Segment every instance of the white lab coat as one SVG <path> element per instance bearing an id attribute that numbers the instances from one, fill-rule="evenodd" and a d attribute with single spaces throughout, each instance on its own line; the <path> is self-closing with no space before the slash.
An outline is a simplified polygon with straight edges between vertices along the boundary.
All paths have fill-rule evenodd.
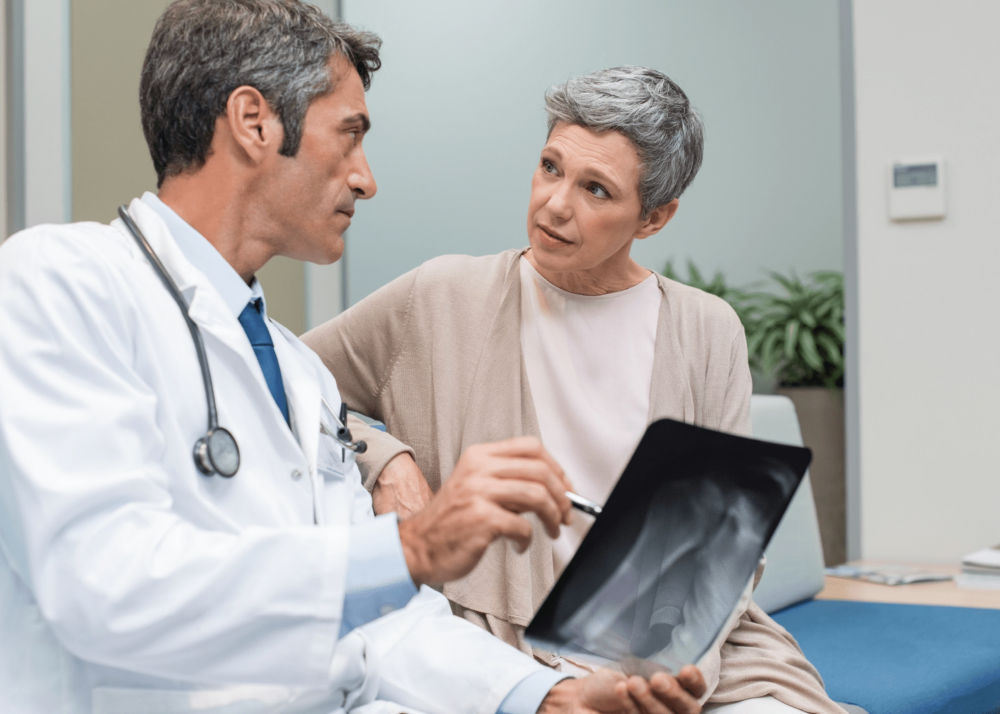
<path id="1" fill-rule="evenodd" d="M 334 413 L 341 403 L 334 382 L 314 354 L 281 326 L 270 324 L 296 433 L 293 437 L 275 406 L 243 329 L 203 274 L 186 261 L 155 211 L 135 200 L 129 210 L 186 296 L 207 348 L 221 425 L 233 432 L 242 454 L 236 478 L 204 477 L 194 466 L 191 447 L 206 429 L 205 397 L 194 348 L 180 311 L 120 223 L 36 227 L 9 239 L 0 251 L 0 698 L 4 712 L 133 712 L 382 711 L 376 700 L 397 700 L 409 710 L 493 713 L 510 688 L 540 666 L 452 614 L 442 596 L 426 588 L 406 607 L 338 639 L 348 550 L 377 524 L 355 466 L 331 437 L 320 433 L 323 399 Z"/>

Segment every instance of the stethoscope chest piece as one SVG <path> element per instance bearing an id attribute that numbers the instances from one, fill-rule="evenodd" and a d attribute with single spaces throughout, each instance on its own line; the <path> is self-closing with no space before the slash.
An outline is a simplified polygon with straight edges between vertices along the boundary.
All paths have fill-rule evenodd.
<path id="1" fill-rule="evenodd" d="M 238 446 L 235 439 L 229 431 L 223 427 L 217 427 L 211 430 L 203 437 L 197 440 L 194 447 L 194 456 L 196 464 L 201 472 L 206 475 L 216 474 L 226 478 L 231 478 L 237 473 L 240 463 L 240 455 Z"/>
<path id="2" fill-rule="evenodd" d="M 140 250 L 145 256 L 177 305 L 189 329 L 198 358 L 206 399 L 208 429 L 204 436 L 197 440 L 193 449 L 194 462 L 201 473 L 210 476 L 215 474 L 231 479 L 237 472 L 240 464 L 239 448 L 233 435 L 226 429 L 218 425 L 214 391 L 207 355 L 199 328 L 188 313 L 188 305 L 182 294 L 140 229 L 132 219 L 124 205 L 118 208 L 119 216 Z"/>

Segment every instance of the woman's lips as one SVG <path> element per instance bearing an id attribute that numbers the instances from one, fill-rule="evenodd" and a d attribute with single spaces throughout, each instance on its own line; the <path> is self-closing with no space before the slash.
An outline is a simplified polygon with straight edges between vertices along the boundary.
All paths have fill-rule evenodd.
<path id="1" fill-rule="evenodd" d="M 553 239 L 566 244 L 571 244 L 571 242 L 565 238 L 544 226 L 540 224 L 538 226 L 541 231 Z"/>

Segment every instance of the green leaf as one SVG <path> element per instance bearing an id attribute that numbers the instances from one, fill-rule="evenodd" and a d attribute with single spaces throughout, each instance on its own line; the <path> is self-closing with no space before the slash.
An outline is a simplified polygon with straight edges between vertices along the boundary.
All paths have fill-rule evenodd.
<path id="1" fill-rule="evenodd" d="M 783 287 L 787 293 L 792 294 L 796 293 L 795 281 L 794 277 L 786 277 L 775 271 L 768 271 L 769 276 Z"/>
<path id="2" fill-rule="evenodd" d="M 815 271 L 810 276 L 817 282 L 823 283 L 835 288 L 839 287 L 841 290 L 843 285 L 843 274 L 837 271 Z"/>
<path id="3" fill-rule="evenodd" d="M 844 360 L 843 345 L 845 337 L 843 275 L 837 271 L 824 270 L 812 272 L 801 278 L 793 271 L 765 271 L 770 280 L 737 287 L 727 285 L 723 272 L 715 270 L 710 279 L 688 258 L 686 262 L 688 279 L 680 281 L 718 296 L 731 305 L 745 328 L 749 358 L 755 368 L 774 373 L 781 383 L 788 384 L 833 386 L 842 383 Z M 663 273 L 677 281 L 675 261 L 667 261 Z"/>
<path id="4" fill-rule="evenodd" d="M 782 337 L 782 332 L 774 331 L 767 335 L 760 349 L 760 364 L 764 369 L 769 371 L 773 369 L 777 366 L 779 359 L 779 350 L 781 346 L 779 343 Z"/>
<path id="5" fill-rule="evenodd" d="M 698 287 L 704 285 L 704 281 L 702 275 L 693 262 L 689 259 L 687 264 L 689 276 L 690 276 L 689 284 Z"/>
<path id="6" fill-rule="evenodd" d="M 758 331 L 748 331 L 747 346 L 748 353 L 751 359 L 757 352 L 766 335 L 763 331 L 756 330 Z"/>
<path id="7" fill-rule="evenodd" d="M 823 360 L 817 349 L 812 333 L 808 331 L 802 331 L 800 334 L 799 344 L 801 348 L 802 357 L 809 366 L 814 370 L 821 373 L 823 370 Z"/>
<path id="8" fill-rule="evenodd" d="M 816 339 L 817 345 L 825 355 L 827 360 L 833 364 L 839 367 L 843 366 L 844 358 L 842 345 L 828 334 L 821 333 L 816 335 Z"/>
<path id="9" fill-rule="evenodd" d="M 786 329 L 784 351 L 785 358 L 791 360 L 794 356 L 800 328 L 800 323 L 795 320 L 787 322 Z"/>

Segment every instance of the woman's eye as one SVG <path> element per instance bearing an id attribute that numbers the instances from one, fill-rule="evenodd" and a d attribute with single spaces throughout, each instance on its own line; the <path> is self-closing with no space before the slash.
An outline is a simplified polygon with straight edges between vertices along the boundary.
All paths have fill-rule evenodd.
<path id="1" fill-rule="evenodd" d="M 590 183 L 587 187 L 588 191 L 595 196 L 601 198 L 610 198 L 610 194 L 603 186 L 598 183 Z"/>
<path id="2" fill-rule="evenodd" d="M 550 160 L 546 159 L 541 159 L 541 168 L 547 173 L 554 174 L 558 172 L 555 166 Z"/>

